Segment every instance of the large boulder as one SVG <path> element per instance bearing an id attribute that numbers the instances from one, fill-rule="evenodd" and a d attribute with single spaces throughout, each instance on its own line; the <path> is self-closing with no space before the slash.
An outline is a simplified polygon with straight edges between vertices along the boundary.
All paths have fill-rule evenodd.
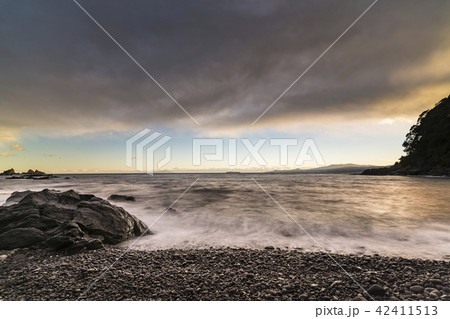
<path id="1" fill-rule="evenodd" d="M 141 235 L 147 230 L 147 226 L 134 216 L 130 214 L 120 207 L 115 206 L 104 200 L 93 195 L 80 194 L 72 190 L 61 192 L 54 190 L 45 189 L 37 192 L 30 191 L 14 192 L 0 208 L 0 249 L 31 248 L 51 248 L 56 250 L 65 249 L 76 251 L 86 248 L 91 249 L 101 248 L 105 244 L 116 244 L 135 236 Z"/>

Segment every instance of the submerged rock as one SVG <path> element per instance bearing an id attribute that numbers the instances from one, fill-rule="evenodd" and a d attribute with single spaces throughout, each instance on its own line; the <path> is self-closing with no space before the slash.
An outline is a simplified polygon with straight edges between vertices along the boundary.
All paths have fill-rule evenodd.
<path id="1" fill-rule="evenodd" d="M 14 192 L 0 209 L 0 249 L 31 248 L 51 248 L 56 250 L 65 249 L 76 251 L 83 249 L 95 249 L 103 247 L 103 244 L 116 244 L 129 238 L 143 234 L 147 228 L 145 224 L 122 208 L 115 206 L 104 200 L 93 195 L 80 194 L 72 190 L 64 192 L 46 189 L 38 192 L 29 191 Z"/>
<path id="2" fill-rule="evenodd" d="M 133 196 L 123 195 L 113 194 L 107 198 L 108 200 L 117 201 L 135 201 L 135 197 Z"/>

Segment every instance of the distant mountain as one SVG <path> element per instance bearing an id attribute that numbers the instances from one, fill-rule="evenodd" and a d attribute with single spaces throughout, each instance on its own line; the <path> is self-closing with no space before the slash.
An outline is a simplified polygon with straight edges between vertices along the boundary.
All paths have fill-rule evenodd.
<path id="1" fill-rule="evenodd" d="M 370 169 L 381 168 L 381 166 L 367 165 L 362 165 L 347 163 L 349 164 L 334 164 L 327 166 L 315 168 L 307 169 L 283 170 L 276 170 L 267 173 L 288 174 L 360 174 L 364 171 Z"/>
<path id="2" fill-rule="evenodd" d="M 439 101 L 433 109 L 424 111 L 419 117 L 416 124 L 411 127 L 410 132 L 406 135 L 406 139 L 403 145 L 406 155 L 401 157 L 399 161 L 392 166 L 379 169 L 370 169 L 363 172 L 364 175 L 443 175 L 450 176 L 450 96 Z"/>

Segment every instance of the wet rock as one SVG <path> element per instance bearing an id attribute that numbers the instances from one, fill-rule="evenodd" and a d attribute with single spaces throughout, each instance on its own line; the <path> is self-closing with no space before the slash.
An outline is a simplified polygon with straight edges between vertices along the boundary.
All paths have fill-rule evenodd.
<path id="1" fill-rule="evenodd" d="M 123 195 L 113 194 L 107 198 L 107 200 L 116 201 L 134 201 L 136 200 L 134 196 Z"/>
<path id="2" fill-rule="evenodd" d="M 141 235 L 147 229 L 146 225 L 135 217 L 126 212 L 123 208 L 117 207 L 104 200 L 93 195 L 80 194 L 72 190 L 64 192 L 46 189 L 39 192 L 26 191 L 13 193 L 4 206 L 0 206 L 0 249 L 10 249 L 27 247 L 34 248 L 50 248 L 55 250 L 66 249 L 77 251 L 84 249 L 94 249 L 103 247 L 103 244 L 116 244 L 131 237 Z"/>
<path id="3" fill-rule="evenodd" d="M 21 228 L 16 228 L 8 230 L 0 234 L 0 249 L 7 249 L 22 248 L 31 246 L 39 243 L 43 241 L 45 237 L 44 238 L 44 233 L 40 230 L 36 228 L 32 227 L 19 227 Z"/>

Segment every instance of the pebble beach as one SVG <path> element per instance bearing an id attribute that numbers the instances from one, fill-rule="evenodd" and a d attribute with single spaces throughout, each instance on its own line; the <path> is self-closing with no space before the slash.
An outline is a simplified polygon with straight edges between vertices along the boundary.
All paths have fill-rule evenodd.
<path id="1" fill-rule="evenodd" d="M 441 260 L 408 259 L 396 257 L 346 255 L 305 252 L 298 250 L 286 250 L 267 247 L 267 249 L 244 249 L 220 248 L 183 250 L 173 249 L 147 251 L 110 248 L 70 255 L 41 250 L 18 249 L 0 252 L 0 300 L 323 300 L 450 300 L 450 262 Z M 118 261 L 104 273 L 119 257 Z"/>

